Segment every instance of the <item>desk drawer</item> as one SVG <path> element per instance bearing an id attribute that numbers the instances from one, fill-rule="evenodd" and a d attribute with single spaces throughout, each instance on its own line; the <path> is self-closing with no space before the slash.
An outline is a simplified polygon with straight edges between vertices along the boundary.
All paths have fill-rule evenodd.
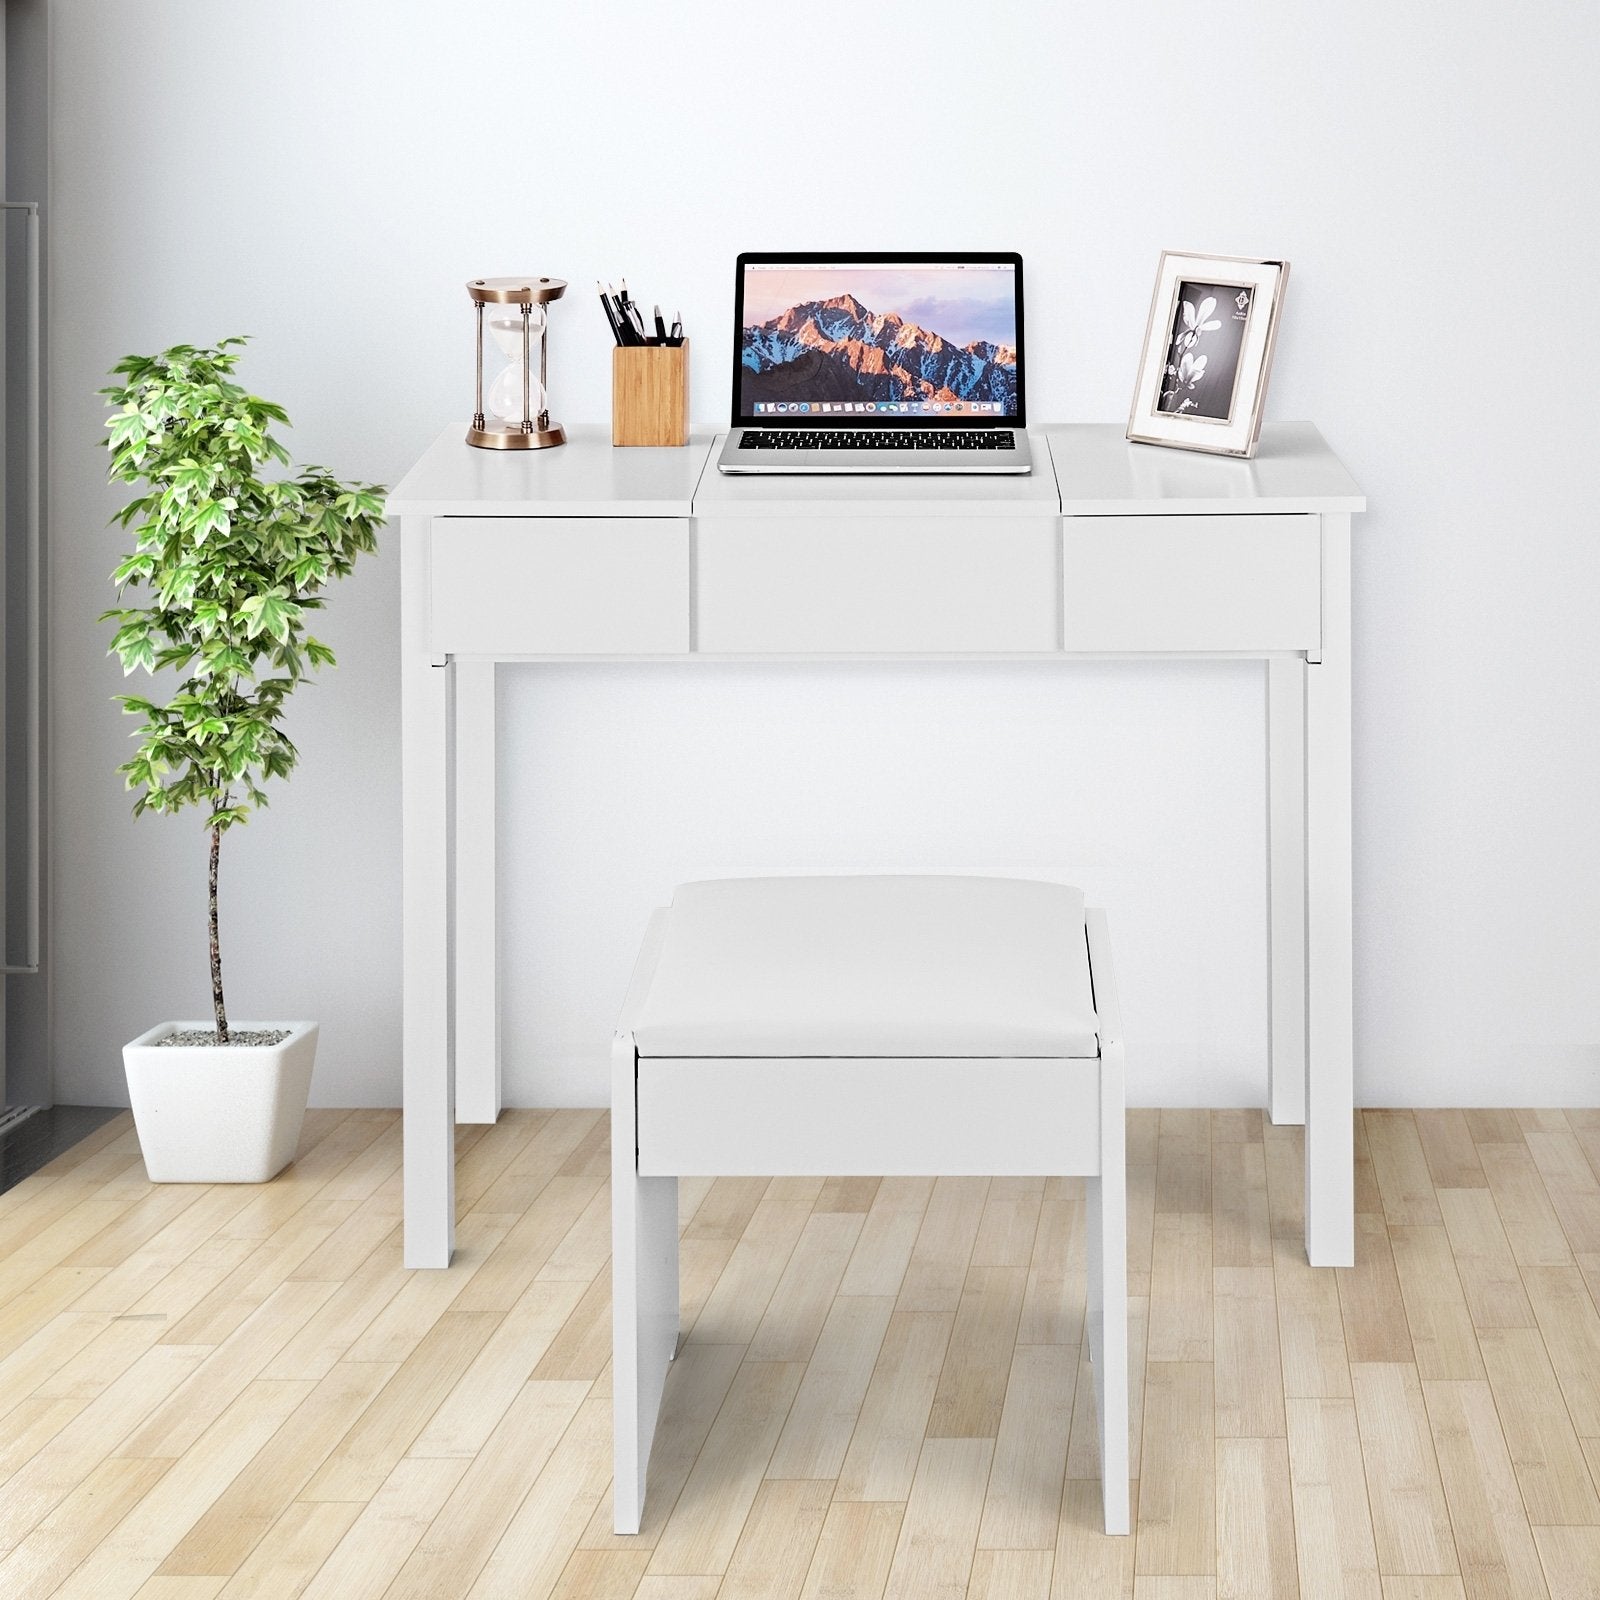
<path id="1" fill-rule="evenodd" d="M 1191 516 L 1066 517 L 1063 550 L 1065 648 L 1069 650 L 1314 650 L 1320 646 L 1320 519 L 1310 515 L 1195 515 Z"/>
<path id="2" fill-rule="evenodd" d="M 435 518 L 432 524 L 430 640 L 438 654 L 687 653 L 689 642 L 689 539 L 687 519 L 633 518 Z"/>
<path id="3" fill-rule="evenodd" d="M 710 653 L 1051 651 L 1056 648 L 1056 518 L 990 518 L 833 517 L 707 518 L 698 523 L 698 649 Z"/>

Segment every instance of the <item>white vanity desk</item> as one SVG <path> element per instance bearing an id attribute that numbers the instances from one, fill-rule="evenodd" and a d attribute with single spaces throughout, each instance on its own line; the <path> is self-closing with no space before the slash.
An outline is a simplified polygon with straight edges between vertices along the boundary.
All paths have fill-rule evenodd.
<path id="1" fill-rule="evenodd" d="M 1254 658 L 1266 661 L 1270 904 L 1270 1114 L 1276 1123 L 1306 1122 L 1306 1249 L 1312 1265 L 1353 1264 L 1350 684 L 1350 530 L 1366 500 L 1311 424 L 1267 426 L 1257 459 L 1243 462 L 1127 444 L 1113 424 L 1033 428 L 1035 471 L 1029 478 L 726 478 L 713 468 L 721 439 L 698 433 L 686 449 L 612 449 L 606 427 L 573 427 L 566 447 L 525 453 L 473 450 L 452 427 L 393 491 L 388 510 L 402 524 L 404 1260 L 409 1267 L 447 1267 L 454 1244 L 454 1122 L 494 1122 L 501 1106 L 495 894 L 495 663 L 500 661 L 975 660 L 1180 656 Z"/>

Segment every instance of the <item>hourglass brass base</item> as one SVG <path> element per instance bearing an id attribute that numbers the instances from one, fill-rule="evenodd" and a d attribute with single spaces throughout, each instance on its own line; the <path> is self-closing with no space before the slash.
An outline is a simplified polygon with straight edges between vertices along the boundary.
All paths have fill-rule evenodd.
<path id="1" fill-rule="evenodd" d="M 501 450 L 519 450 L 547 448 L 564 444 L 566 440 L 565 430 L 559 423 L 551 423 L 547 427 L 526 432 L 517 424 L 493 425 L 482 428 L 469 427 L 465 441 L 476 447 Z"/>

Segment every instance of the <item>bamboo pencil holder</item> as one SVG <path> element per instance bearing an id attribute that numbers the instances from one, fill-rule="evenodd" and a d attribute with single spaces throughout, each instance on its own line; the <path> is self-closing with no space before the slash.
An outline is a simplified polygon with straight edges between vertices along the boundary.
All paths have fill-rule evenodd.
<path id="1" fill-rule="evenodd" d="M 613 351 L 613 445 L 617 447 L 685 446 L 689 441 L 689 344 L 686 339 L 680 346 L 616 346 Z"/>

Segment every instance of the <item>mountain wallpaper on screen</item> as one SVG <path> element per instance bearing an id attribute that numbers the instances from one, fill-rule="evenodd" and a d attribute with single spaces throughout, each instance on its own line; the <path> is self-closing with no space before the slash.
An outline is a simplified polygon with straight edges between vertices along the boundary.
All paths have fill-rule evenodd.
<path id="1" fill-rule="evenodd" d="M 774 319 L 742 329 L 741 409 L 748 415 L 755 403 L 787 400 L 824 401 L 1000 402 L 1003 416 L 1016 414 L 1016 351 L 981 340 L 961 347 L 891 312 L 874 313 L 849 293 L 791 306 Z"/>

